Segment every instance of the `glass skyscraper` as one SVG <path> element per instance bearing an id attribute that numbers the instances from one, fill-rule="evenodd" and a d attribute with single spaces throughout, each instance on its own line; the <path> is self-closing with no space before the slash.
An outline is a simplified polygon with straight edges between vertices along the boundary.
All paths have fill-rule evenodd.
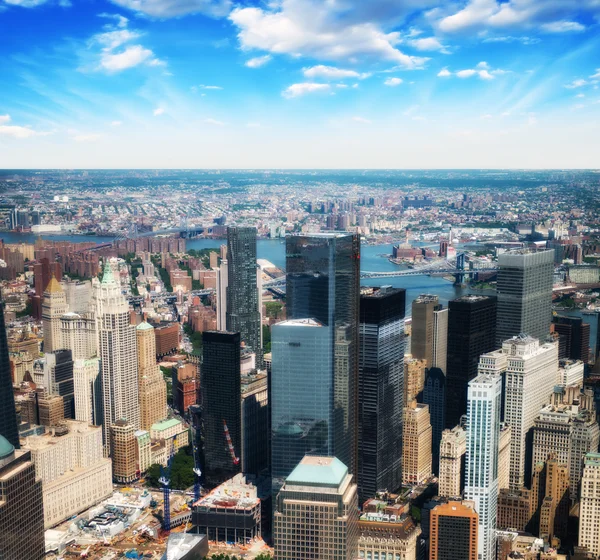
<path id="1" fill-rule="evenodd" d="M 387 286 L 379 288 L 362 288 L 360 300 L 359 348 L 359 409 L 358 484 L 360 501 L 373 496 L 380 490 L 395 491 L 402 484 L 402 431 L 404 384 L 404 355 L 405 339 L 404 328 L 405 306 L 405 290 Z"/>
<path id="2" fill-rule="evenodd" d="M 289 320 L 311 319 L 320 324 L 322 340 L 318 340 L 318 354 L 311 355 L 307 352 L 298 352 L 295 358 L 301 362 L 294 365 L 299 375 L 304 376 L 317 364 L 318 386 L 327 389 L 327 404 L 324 411 L 329 423 L 327 427 L 329 455 L 335 456 L 350 468 L 352 474 L 357 472 L 358 412 L 358 336 L 360 273 L 360 240 L 358 235 L 346 233 L 289 236 L 286 241 L 286 263 L 287 275 L 286 284 L 287 316 Z M 272 351 L 273 359 L 272 374 L 273 438 L 277 432 L 276 417 L 277 404 L 288 397 L 277 390 L 282 387 L 278 378 L 289 374 L 283 371 L 279 354 L 284 346 L 277 343 L 277 334 L 272 335 Z M 303 400 L 305 407 L 313 407 L 315 399 L 322 399 L 313 389 L 303 393 L 292 393 L 292 399 Z M 288 352 L 295 347 L 287 345 Z M 283 391 L 292 390 L 288 385 Z M 311 364 L 302 366 L 302 361 Z M 276 461 L 276 450 L 272 460 Z"/>
<path id="3" fill-rule="evenodd" d="M 529 335 L 543 342 L 549 333 L 552 316 L 552 297 L 554 262 L 554 250 L 535 252 L 524 250 L 503 252 L 498 258 L 497 293 L 498 302 L 497 310 L 496 347 L 501 347 L 504 341 L 521 334 Z"/>
<path id="4" fill-rule="evenodd" d="M 262 342 L 260 301 L 257 281 L 258 277 L 257 266 L 257 260 L 256 229 L 251 227 L 227 227 L 227 252 L 228 274 L 226 327 L 228 332 L 239 332 L 243 343 L 256 354 L 256 360 L 257 366 L 262 367 Z"/>
<path id="5" fill-rule="evenodd" d="M 8 350 L 7 334 L 5 326 L 4 305 L 0 303 L 0 435 L 4 436 L 16 450 L 20 448 L 20 444 L 12 383 L 11 371 Z"/>

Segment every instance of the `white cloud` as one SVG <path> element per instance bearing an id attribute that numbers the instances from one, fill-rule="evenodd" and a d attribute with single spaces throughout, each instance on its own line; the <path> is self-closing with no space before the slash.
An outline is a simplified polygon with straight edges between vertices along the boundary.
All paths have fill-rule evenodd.
<path id="1" fill-rule="evenodd" d="M 439 77 L 447 77 L 452 76 L 452 74 L 447 68 L 443 68 L 437 75 Z"/>
<path id="2" fill-rule="evenodd" d="M 272 53 L 288 54 L 294 56 L 308 56 L 330 60 L 348 60 L 366 57 L 391 61 L 405 68 L 421 68 L 427 59 L 407 55 L 395 47 L 402 41 L 398 32 L 386 33 L 376 23 L 335 18 L 336 13 L 346 10 L 347 6 L 342 6 L 332 2 L 316 2 L 304 0 L 284 0 L 278 3 L 272 2 L 270 9 L 262 9 L 257 7 L 235 8 L 228 17 L 239 30 L 238 37 L 243 50 L 258 49 Z"/>
<path id="3" fill-rule="evenodd" d="M 10 115 L 6 114 L 4 115 L 0 115 L 0 124 L 4 124 L 10 121 L 11 119 Z"/>
<path id="4" fill-rule="evenodd" d="M 9 5 L 18 6 L 26 8 L 31 8 L 36 7 L 43 4 L 49 0 L 4 0 L 5 3 Z"/>
<path id="5" fill-rule="evenodd" d="M 318 65 L 312 67 L 304 68 L 303 73 L 306 78 L 315 79 L 336 80 L 340 80 L 348 78 L 364 79 L 372 75 L 368 73 L 360 73 L 356 71 L 323 65 Z"/>
<path id="6" fill-rule="evenodd" d="M 579 110 L 584 108 L 585 106 L 586 105 L 580 103 L 572 106 L 572 110 Z"/>
<path id="7" fill-rule="evenodd" d="M 101 59 L 101 66 L 105 69 L 111 72 L 117 72 L 137 66 L 147 61 L 150 62 L 153 55 L 152 51 L 139 45 L 128 46 L 123 52 L 114 54 L 110 52 L 103 53 Z"/>
<path id="8" fill-rule="evenodd" d="M 114 3 L 120 6 L 145 15 L 157 18 L 167 18 L 183 16 L 188 14 L 199 13 L 215 17 L 224 17 L 229 13 L 231 6 L 231 0 L 110 0 Z"/>
<path id="9" fill-rule="evenodd" d="M 578 94 L 574 97 L 579 98 L 585 98 L 585 94 L 581 93 Z"/>
<path id="10" fill-rule="evenodd" d="M 596 73 L 590 76 L 590 79 L 600 80 L 600 68 L 597 68 L 596 71 Z"/>
<path id="11" fill-rule="evenodd" d="M 114 121 L 113 121 L 109 124 L 113 127 L 118 127 L 122 125 L 122 121 L 116 120 Z"/>
<path id="12" fill-rule="evenodd" d="M 557 21 L 544 24 L 540 27 L 545 31 L 551 33 L 580 32 L 586 30 L 585 26 L 577 22 L 571 21 Z"/>
<path id="13" fill-rule="evenodd" d="M 24 139 L 36 136 L 46 136 L 53 133 L 49 132 L 37 131 L 28 126 L 7 125 L 11 120 L 10 115 L 6 114 L 4 115 L 0 115 L 0 136 L 6 136 L 18 139 Z"/>
<path id="14" fill-rule="evenodd" d="M 153 112 L 153 116 L 160 116 L 164 114 L 165 113 L 165 109 L 161 107 L 157 107 Z"/>
<path id="15" fill-rule="evenodd" d="M 337 83 L 339 84 L 335 84 L 335 87 L 339 89 L 347 89 L 348 87 L 348 85 L 343 83 Z"/>
<path id="16" fill-rule="evenodd" d="M 444 68 L 436 75 L 439 77 L 449 77 L 453 75 L 462 79 L 467 79 L 476 76 L 483 80 L 493 80 L 496 75 L 501 75 L 509 72 L 501 69 L 491 69 L 490 65 L 484 61 L 482 61 L 477 64 L 475 68 L 465 69 L 453 73 L 448 70 L 448 68 Z"/>
<path id="17" fill-rule="evenodd" d="M 73 136 L 74 141 L 81 143 L 85 143 L 94 142 L 98 140 L 102 137 L 102 135 L 94 133 L 89 133 L 91 134 L 80 134 Z"/>
<path id="18" fill-rule="evenodd" d="M 125 17 L 119 14 L 102 13 L 98 16 L 105 18 L 114 20 L 117 27 L 122 28 L 126 28 L 128 24 L 129 20 Z"/>
<path id="19" fill-rule="evenodd" d="M 392 78 L 388 78 L 384 81 L 384 85 L 388 86 L 393 87 L 397 86 L 403 83 L 403 81 L 401 78 L 393 77 Z"/>
<path id="20" fill-rule="evenodd" d="M 357 116 L 355 116 L 351 118 L 353 121 L 358 122 L 364 124 L 371 124 L 372 122 L 372 121 L 363 117 Z"/>
<path id="21" fill-rule="evenodd" d="M 429 37 L 425 38 L 421 38 L 408 41 L 411 46 L 420 51 L 440 51 L 446 53 L 448 52 L 444 46 L 440 42 L 437 38 L 433 37 Z"/>
<path id="22" fill-rule="evenodd" d="M 288 98 L 293 98 L 301 96 L 310 93 L 321 92 L 325 92 L 330 90 L 330 85 L 326 84 L 309 82 L 302 83 L 293 84 L 287 88 L 282 92 L 283 97 Z"/>
<path id="23" fill-rule="evenodd" d="M 257 68 L 261 67 L 265 65 L 272 60 L 271 55 L 266 55 L 262 56 L 255 57 L 250 59 L 245 62 L 245 66 L 252 68 Z"/>
<path id="24" fill-rule="evenodd" d="M 200 89 L 209 90 L 222 90 L 223 88 L 223 87 L 215 85 L 200 85 L 198 86 Z"/>
<path id="25" fill-rule="evenodd" d="M 208 118 L 203 121 L 207 124 L 208 124 L 216 126 L 224 126 L 225 123 L 212 118 Z"/>
<path id="26" fill-rule="evenodd" d="M 469 78 L 476 75 L 477 71 L 473 69 L 467 69 L 456 72 L 456 76 L 460 78 Z"/>
<path id="27" fill-rule="evenodd" d="M 588 82 L 584 79 L 577 79 L 570 83 L 565 85 L 564 87 L 568 89 L 574 89 L 582 87 L 588 84 Z"/>

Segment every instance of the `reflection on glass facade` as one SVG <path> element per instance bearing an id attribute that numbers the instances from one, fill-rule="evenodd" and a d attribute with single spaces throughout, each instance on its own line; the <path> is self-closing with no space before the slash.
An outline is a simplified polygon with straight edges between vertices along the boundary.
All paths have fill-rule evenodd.
<path id="1" fill-rule="evenodd" d="M 332 444 L 333 410 L 331 406 L 333 383 L 331 372 L 330 328 L 313 319 L 287 320 L 272 327 L 272 402 L 271 406 L 272 422 L 272 473 L 274 485 L 278 489 L 305 454 L 322 455 L 331 455 L 333 450 Z"/>
<path id="2" fill-rule="evenodd" d="M 331 399 L 328 404 L 332 425 L 328 430 L 331 435 L 329 454 L 335 456 L 350 468 L 351 473 L 357 473 L 357 452 L 358 430 L 357 422 L 358 400 L 358 333 L 360 266 L 360 240 L 358 235 L 346 233 L 289 236 L 286 241 L 286 259 L 287 279 L 286 298 L 288 319 L 314 319 L 326 326 L 327 346 L 323 351 L 322 361 L 329 361 L 329 368 L 326 372 L 331 382 Z M 273 346 L 273 377 L 279 374 L 276 368 L 276 351 Z M 279 396 L 273 394 L 273 402 Z"/>

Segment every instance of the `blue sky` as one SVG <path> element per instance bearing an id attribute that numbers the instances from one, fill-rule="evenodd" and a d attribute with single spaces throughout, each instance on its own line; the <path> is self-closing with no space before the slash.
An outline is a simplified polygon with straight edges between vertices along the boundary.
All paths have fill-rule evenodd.
<path id="1" fill-rule="evenodd" d="M 599 167 L 600 81 L 600 0 L 285 0 L 232 2 L 228 0 L 0 0 L 0 168 L 162 167 L 423 168 L 509 167 L 514 168 Z"/>

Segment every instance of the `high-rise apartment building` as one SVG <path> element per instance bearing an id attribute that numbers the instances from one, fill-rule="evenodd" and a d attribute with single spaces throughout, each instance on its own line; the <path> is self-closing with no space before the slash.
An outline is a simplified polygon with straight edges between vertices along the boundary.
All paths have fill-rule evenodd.
<path id="1" fill-rule="evenodd" d="M 412 485 L 421 484 L 432 476 L 432 430 L 430 420 L 429 407 L 424 404 L 417 403 L 413 400 L 404 408 L 403 431 L 402 478 L 403 484 Z"/>
<path id="2" fill-rule="evenodd" d="M 291 473 L 277 496 L 273 521 L 274 546 L 276 558 L 283 560 L 355 560 L 358 556 L 358 503 L 357 486 L 353 481 L 347 467 L 336 458 L 316 456 L 306 456 Z"/>
<path id="3" fill-rule="evenodd" d="M 498 486 L 498 460 L 502 387 L 502 378 L 496 375 L 481 374 L 469 382 L 468 391 L 466 461 L 465 499 L 473 501 L 479 516 L 478 560 L 495 560 L 496 542 L 495 534 L 497 514 Z"/>
<path id="4" fill-rule="evenodd" d="M 478 560 L 478 516 L 472 502 L 449 501 L 433 508 L 430 514 L 430 529 L 429 560 Z"/>
<path id="5" fill-rule="evenodd" d="M 42 494 L 42 482 L 37 475 L 29 452 L 17 450 L 6 438 L 0 435 L 0 558 L 8 560 L 42 560 L 45 556 L 44 523 L 44 510 Z M 4 328 L 2 336 L 5 337 Z"/>
<path id="6" fill-rule="evenodd" d="M 478 373 L 479 356 L 495 349 L 496 307 L 496 298 L 489 296 L 467 295 L 449 302 L 448 337 L 447 367 L 446 378 L 446 427 L 450 429 L 459 423 L 462 415 L 466 414 L 467 408 L 467 396 L 468 384 Z"/>
<path id="7" fill-rule="evenodd" d="M 251 227 L 227 227 L 227 268 L 228 278 L 226 292 L 226 302 L 227 308 L 226 327 L 228 332 L 239 332 L 243 343 L 249 349 L 256 354 L 258 367 L 262 366 L 262 348 L 261 301 L 257 281 L 259 277 L 256 252 L 256 229 Z"/>
<path id="8" fill-rule="evenodd" d="M 138 383 L 136 335 L 136 327 L 130 324 L 129 306 L 121 291 L 120 285 L 115 281 L 110 263 L 106 262 L 102 281 L 95 285 L 94 301 L 96 312 L 99 357 L 101 361 L 101 371 L 103 395 L 104 448 L 107 455 L 110 451 L 110 428 L 118 420 L 126 420 L 137 430 L 140 426 L 140 413 Z"/>
<path id="9" fill-rule="evenodd" d="M 361 292 L 359 338 L 359 414 L 358 477 L 359 497 L 364 498 L 374 496 L 378 490 L 394 491 L 401 486 L 402 428 L 404 383 L 404 340 L 405 290 L 388 287 L 375 288 L 364 288 Z"/>
<path id="10" fill-rule="evenodd" d="M 531 446 L 526 445 L 529 431 L 533 428 L 535 419 L 543 405 L 548 401 L 558 377 L 558 350 L 555 343 L 540 344 L 538 340 L 526 335 L 520 335 L 503 342 L 502 352 L 507 355 L 507 367 L 505 375 L 505 421 L 511 426 L 512 434 L 511 444 L 510 489 L 518 490 L 528 483 L 531 464 Z"/>
<path id="11" fill-rule="evenodd" d="M 42 320 L 44 336 L 44 352 L 52 352 L 63 348 L 61 332 L 61 316 L 68 311 L 66 297 L 61 285 L 53 275 L 50 280 L 43 293 L 42 308 Z"/>
<path id="12" fill-rule="evenodd" d="M 590 453 L 585 456 L 583 474 L 581 482 L 581 486 L 579 522 L 579 546 L 586 547 L 589 552 L 596 556 L 600 555 L 600 532 L 598 529 L 600 525 L 600 454 L 596 453 Z"/>
<path id="13" fill-rule="evenodd" d="M 239 456 L 241 452 L 242 432 L 241 406 L 240 333 L 205 331 L 203 335 L 203 358 L 201 374 L 201 389 L 204 429 L 204 451 L 205 457 L 204 474 L 210 481 L 223 482 L 240 471 Z M 228 448 L 224 424 L 226 424 L 236 458 L 232 456 Z"/>
<path id="14" fill-rule="evenodd" d="M 332 407 L 333 423 L 331 427 L 332 455 L 347 465 L 351 473 L 357 473 L 358 410 L 358 339 L 360 271 L 360 237 L 356 234 L 328 233 L 309 235 L 293 235 L 286 238 L 286 286 L 287 317 L 292 320 L 299 319 L 314 319 L 327 327 L 322 333 L 328 337 L 329 357 L 320 357 L 330 364 L 329 376 L 332 384 Z"/>
<path id="15" fill-rule="evenodd" d="M 504 341 L 512 337 L 522 334 L 544 341 L 550 330 L 554 263 L 554 250 L 534 252 L 527 250 L 517 250 L 501 253 L 498 258 L 497 292 L 498 304 L 496 338 L 496 347 L 501 346 Z"/>
<path id="16" fill-rule="evenodd" d="M 451 430 L 444 430 L 442 434 L 439 453 L 439 465 L 438 492 L 439 496 L 447 498 L 459 498 L 462 494 L 462 475 L 464 468 L 464 459 L 466 452 L 466 430 L 460 426 L 457 426 Z"/>
<path id="17" fill-rule="evenodd" d="M 428 405 L 430 414 L 432 430 L 432 466 L 434 475 L 439 473 L 439 453 L 442 434 L 445 428 L 446 390 L 446 378 L 442 370 L 437 367 L 432 367 L 427 371 L 423 395 L 423 403 Z"/>
<path id="18" fill-rule="evenodd" d="M 11 370 L 8 351 L 8 346 L 4 312 L 4 304 L 0 303 L 0 435 L 4 436 L 13 447 L 19 449 L 20 445 L 14 396 L 12 384 Z"/>
<path id="19" fill-rule="evenodd" d="M 136 336 L 138 364 L 140 411 L 140 426 L 142 430 L 149 430 L 153 424 L 167 417 L 167 388 L 163 375 L 156 361 L 156 346 L 154 329 L 148 322 L 144 321 L 136 327 Z"/>

